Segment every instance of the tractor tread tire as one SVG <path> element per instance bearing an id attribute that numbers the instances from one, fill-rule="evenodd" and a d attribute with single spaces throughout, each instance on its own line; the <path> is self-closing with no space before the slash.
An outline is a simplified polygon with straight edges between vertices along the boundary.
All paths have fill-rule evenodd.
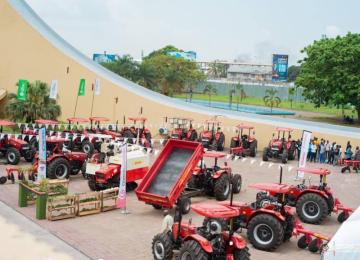
<path id="1" fill-rule="evenodd" d="M 249 249 L 250 248 L 246 247 L 242 249 L 241 250 L 237 249 L 234 250 L 233 255 L 233 259 L 236 260 L 250 260 L 250 256 Z"/>
<path id="2" fill-rule="evenodd" d="M 193 189 L 198 189 L 199 187 L 198 183 L 197 176 L 193 175 L 189 178 L 187 185 L 188 188 Z"/>
<path id="3" fill-rule="evenodd" d="M 328 205 L 326 201 L 323 197 L 318 194 L 314 193 L 306 193 L 299 198 L 296 204 L 296 211 L 302 222 L 312 224 L 319 224 L 327 217 L 329 209 L 328 210 Z M 303 204 L 308 201 L 312 201 L 316 203 L 319 206 L 320 212 L 318 217 L 314 219 L 309 219 L 303 214 L 302 210 Z"/>
<path id="4" fill-rule="evenodd" d="M 271 215 L 267 214 L 260 214 L 258 215 L 257 215 L 251 219 L 248 225 L 247 236 L 251 244 L 257 249 L 267 251 L 272 251 L 279 247 L 283 242 L 284 238 L 284 229 L 283 225 L 278 219 Z M 273 238 L 271 242 L 268 244 L 264 245 L 257 242 L 255 238 L 254 233 L 255 227 L 260 224 L 265 224 L 269 226 L 272 230 L 273 234 Z"/>
<path id="5" fill-rule="evenodd" d="M 194 260 L 207 260 L 209 259 L 209 255 L 205 252 L 199 244 L 199 243 L 194 240 L 189 240 L 185 242 L 184 243 L 180 249 L 179 254 L 179 259 L 181 259 L 184 253 L 186 253 L 190 255 L 189 259 Z"/>
<path id="6" fill-rule="evenodd" d="M 173 257 L 173 243 L 171 238 L 169 234 L 164 232 L 156 235 L 155 235 L 152 241 L 152 253 L 154 257 L 155 260 L 171 260 Z M 154 246 L 157 241 L 161 242 L 163 246 L 164 250 L 164 257 L 162 258 L 160 258 L 156 256 Z"/>
<path id="7" fill-rule="evenodd" d="M 255 141 L 251 142 L 249 149 L 249 153 L 250 157 L 256 157 L 257 147 L 257 140 L 253 140 Z"/>
<path id="8" fill-rule="evenodd" d="M 71 171 L 71 167 L 69 162 L 65 158 L 59 157 L 60 158 L 56 158 L 48 164 L 47 174 L 50 179 L 58 179 L 58 178 L 55 173 L 58 166 L 62 164 L 66 166 L 67 168 L 67 174 L 65 177 L 65 179 L 68 179 Z"/>
<path id="9" fill-rule="evenodd" d="M 232 177 L 232 185 L 233 193 L 236 194 L 240 193 L 242 185 L 242 176 L 239 174 L 234 174 Z"/>
<path id="10" fill-rule="evenodd" d="M 92 143 L 88 140 L 84 140 L 81 145 L 81 148 L 82 152 L 89 154 L 87 155 L 92 155 L 94 153 L 95 149 L 95 147 L 93 143 Z M 84 149 L 84 146 L 87 145 L 89 146 L 89 150 L 87 153 Z"/>
<path id="11" fill-rule="evenodd" d="M 268 155 L 268 149 L 269 151 L 268 147 L 265 147 L 263 151 L 262 160 L 264 161 L 268 161 L 269 160 Z"/>
<path id="12" fill-rule="evenodd" d="M 8 149 L 6 153 L 6 157 L 7 163 L 11 164 L 12 165 L 17 165 L 19 162 L 21 157 L 20 153 L 16 148 L 12 147 L 8 148 Z M 13 161 L 11 161 L 9 159 L 9 155 L 12 153 L 15 157 Z"/>
<path id="13" fill-rule="evenodd" d="M 223 174 L 215 181 L 214 188 L 214 195 L 217 201 L 223 201 L 225 200 L 229 197 L 230 193 L 230 179 L 228 175 L 229 174 Z M 224 194 L 226 185 L 228 185 L 229 188 L 227 194 Z"/>

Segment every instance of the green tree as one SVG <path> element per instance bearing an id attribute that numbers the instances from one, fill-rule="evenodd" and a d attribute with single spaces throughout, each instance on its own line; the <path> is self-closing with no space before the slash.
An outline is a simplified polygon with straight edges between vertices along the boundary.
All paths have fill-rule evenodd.
<path id="1" fill-rule="evenodd" d="M 140 85 L 150 89 L 153 90 L 157 91 L 158 90 L 157 81 L 157 74 L 156 69 L 153 65 L 146 61 L 144 61 L 140 64 L 139 69 L 139 73 L 137 83 Z"/>
<path id="2" fill-rule="evenodd" d="M 49 86 L 45 83 L 40 81 L 36 81 L 29 84 L 28 87 L 28 97 L 26 101 L 17 100 L 17 95 L 13 93 L 8 95 L 9 100 L 6 106 L 6 112 L 9 118 L 16 121 L 24 121 L 28 123 L 33 122 L 37 119 L 47 119 L 56 120 L 61 113 L 61 109 L 59 105 L 57 105 L 55 100 L 49 98 Z"/>
<path id="3" fill-rule="evenodd" d="M 144 58 L 145 60 L 148 59 L 152 58 L 159 55 L 167 55 L 169 51 L 170 52 L 175 51 L 181 52 L 184 50 L 180 49 L 179 49 L 172 45 L 168 45 L 160 49 L 154 51 L 149 54 L 149 55 Z"/>
<path id="4" fill-rule="evenodd" d="M 294 82 L 296 79 L 300 71 L 300 66 L 293 65 L 288 68 L 288 81 L 290 82 Z"/>
<path id="5" fill-rule="evenodd" d="M 296 89 L 295 87 L 292 87 L 288 88 L 288 99 L 290 102 L 290 106 L 292 110 L 293 100 L 294 102 L 294 97 Z"/>
<path id="6" fill-rule="evenodd" d="M 105 67 L 115 73 L 129 80 L 136 82 L 140 79 L 139 74 L 139 64 L 135 61 L 133 60 L 132 56 L 128 55 L 124 55 L 120 57 L 119 58 L 119 59 L 113 62 L 103 63 L 101 64 Z"/>
<path id="7" fill-rule="evenodd" d="M 217 90 L 212 84 L 208 83 L 210 84 L 206 84 L 204 88 L 203 93 L 208 95 L 209 99 L 209 106 L 211 106 L 211 97 L 212 95 L 217 93 Z"/>
<path id="8" fill-rule="evenodd" d="M 239 81 L 239 83 L 235 85 L 236 90 L 237 94 L 237 110 L 239 110 L 239 103 L 242 102 L 243 99 L 246 95 L 244 91 L 244 87 Z"/>
<path id="9" fill-rule="evenodd" d="M 267 89 L 265 92 L 266 95 L 263 98 L 263 100 L 266 106 L 270 107 L 272 114 L 273 107 L 278 107 L 281 102 L 281 100 L 277 95 L 278 91 L 275 89 Z"/>
<path id="10" fill-rule="evenodd" d="M 208 76 L 211 78 L 226 78 L 227 76 L 227 72 L 229 65 L 227 64 L 225 64 L 218 60 L 216 60 L 210 63 L 209 64 L 209 69 Z"/>
<path id="11" fill-rule="evenodd" d="M 304 59 L 300 61 L 301 65 L 300 72 L 295 82 L 297 86 L 302 86 L 304 89 L 304 96 L 316 105 L 314 106 L 319 108 L 322 104 L 326 105 L 331 104 L 339 107 L 348 105 L 352 105 L 357 112 L 360 123 L 360 34 L 348 33 L 346 36 L 333 38 L 323 38 L 304 48 L 302 51 L 306 55 Z"/>

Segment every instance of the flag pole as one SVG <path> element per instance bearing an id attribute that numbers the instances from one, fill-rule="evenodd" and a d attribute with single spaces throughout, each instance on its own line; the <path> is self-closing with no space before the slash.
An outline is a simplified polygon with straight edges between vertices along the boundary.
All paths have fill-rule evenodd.
<path id="1" fill-rule="evenodd" d="M 79 95 L 77 95 L 76 100 L 74 111 L 73 116 L 74 118 L 76 113 L 77 108 L 78 100 Z"/>
<path id="2" fill-rule="evenodd" d="M 116 106 L 118 102 L 118 97 L 115 97 L 114 100 L 113 115 L 113 119 L 115 123 L 116 117 Z"/>
<path id="3" fill-rule="evenodd" d="M 91 115 L 90 115 L 92 118 L 93 114 L 93 109 L 94 99 L 95 93 L 94 88 L 94 84 L 92 84 L 92 95 L 91 110 Z"/>

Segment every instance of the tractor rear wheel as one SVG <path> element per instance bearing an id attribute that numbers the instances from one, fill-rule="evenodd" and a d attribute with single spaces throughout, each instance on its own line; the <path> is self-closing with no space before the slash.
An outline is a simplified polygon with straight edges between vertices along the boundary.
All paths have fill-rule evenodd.
<path id="1" fill-rule="evenodd" d="M 240 174 L 234 174 L 232 177 L 232 187 L 234 194 L 236 194 L 240 193 L 242 185 L 242 178 Z"/>
<path id="2" fill-rule="evenodd" d="M 233 255 L 234 260 L 250 260 L 250 256 L 249 249 L 250 248 L 246 247 L 240 250 L 238 249 L 234 250 Z"/>
<path id="3" fill-rule="evenodd" d="M 305 249 L 309 244 L 312 240 L 309 236 L 310 241 L 307 242 L 306 236 L 302 236 L 298 241 L 297 244 L 298 248 L 303 249 Z"/>
<path id="4" fill-rule="evenodd" d="M 262 250 L 268 251 L 272 251 L 276 249 L 283 242 L 284 236 L 284 228 L 282 223 L 278 219 L 271 215 L 267 214 L 258 214 L 250 220 L 248 226 L 247 235 L 249 239 L 251 244 L 256 248 Z"/>
<path id="5" fill-rule="evenodd" d="M 183 197 L 178 199 L 178 205 L 182 214 L 185 215 L 189 213 L 191 209 L 191 199 L 186 197 Z"/>
<path id="6" fill-rule="evenodd" d="M 255 157 L 257 152 L 257 142 L 255 139 L 254 141 L 250 143 L 249 152 L 250 157 Z"/>
<path id="7" fill-rule="evenodd" d="M 152 252 L 155 260 L 171 260 L 173 257 L 173 243 L 171 238 L 169 234 L 164 232 L 159 234 L 155 235 L 152 241 Z"/>
<path id="8" fill-rule="evenodd" d="M 283 164 L 286 164 L 288 160 L 288 155 L 285 150 L 281 155 L 281 160 Z"/>
<path id="9" fill-rule="evenodd" d="M 198 177 L 196 175 L 192 175 L 189 180 L 187 184 L 187 187 L 191 189 L 197 189 L 202 188 L 199 185 Z"/>
<path id="10" fill-rule="evenodd" d="M 8 148 L 8 149 L 6 153 L 6 157 L 7 163 L 11 164 L 12 165 L 17 165 L 19 162 L 21 157 L 20 153 L 16 148 L 12 147 Z"/>
<path id="11" fill-rule="evenodd" d="M 296 204 L 296 211 L 302 221 L 306 223 L 314 224 L 318 224 L 322 222 L 326 217 L 328 214 L 329 209 L 326 200 L 321 195 L 314 193 L 306 193 L 299 198 Z"/>
<path id="12" fill-rule="evenodd" d="M 90 140 L 84 140 L 82 143 L 82 151 L 85 153 L 90 155 L 93 154 L 93 153 L 95 149 L 94 144 L 89 141 Z"/>
<path id="13" fill-rule="evenodd" d="M 264 161 L 268 161 L 268 154 L 269 148 L 267 147 L 265 147 L 263 151 L 262 160 Z"/>
<path id="14" fill-rule="evenodd" d="M 216 200 L 221 201 L 226 200 L 228 197 L 230 193 L 230 179 L 228 175 L 229 174 L 223 173 L 219 178 L 215 180 L 214 189 L 214 195 L 216 199 Z"/>
<path id="15" fill-rule="evenodd" d="M 65 179 L 69 178 L 71 167 L 69 162 L 67 159 L 60 157 L 58 158 L 56 158 L 49 163 L 48 166 L 48 177 L 51 179 Z"/>
<path id="16" fill-rule="evenodd" d="M 197 241 L 193 240 L 189 240 L 185 242 L 184 243 L 180 249 L 179 256 L 179 260 L 208 260 L 209 256 L 203 249 L 199 243 Z"/>

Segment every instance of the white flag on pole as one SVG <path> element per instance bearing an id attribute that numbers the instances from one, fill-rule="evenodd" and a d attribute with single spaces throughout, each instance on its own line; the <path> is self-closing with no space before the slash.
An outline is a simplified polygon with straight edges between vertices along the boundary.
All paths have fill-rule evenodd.
<path id="1" fill-rule="evenodd" d="M 307 156 L 309 148 L 312 132 L 304 130 L 303 133 L 302 138 L 302 142 L 301 146 L 300 155 L 298 166 L 300 168 L 305 168 L 306 166 Z M 297 178 L 302 178 L 304 177 L 304 173 L 298 171 L 297 174 Z"/>
<path id="2" fill-rule="evenodd" d="M 58 86 L 58 81 L 56 80 L 52 80 L 51 83 L 50 89 L 50 93 L 49 98 L 51 99 L 55 99 L 57 98 Z"/>
<path id="3" fill-rule="evenodd" d="M 101 86 L 100 84 L 100 80 L 101 79 L 97 78 L 95 79 L 94 94 L 95 95 L 97 96 L 100 95 Z"/>

